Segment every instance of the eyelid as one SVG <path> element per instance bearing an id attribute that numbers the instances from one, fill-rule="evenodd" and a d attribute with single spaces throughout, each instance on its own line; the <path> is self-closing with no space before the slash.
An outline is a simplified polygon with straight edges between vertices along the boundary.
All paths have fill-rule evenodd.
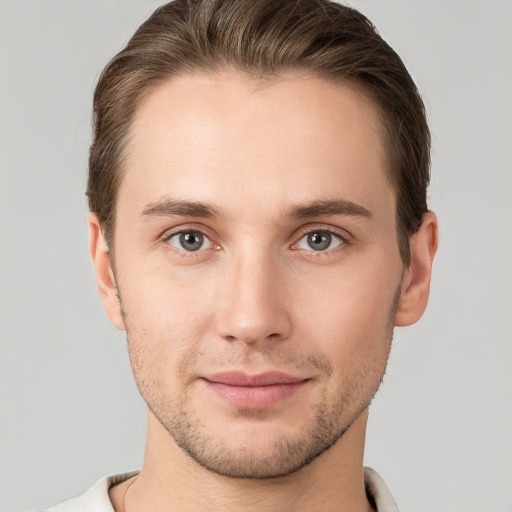
<path id="1" fill-rule="evenodd" d="M 171 250 L 178 254 L 193 257 L 209 250 L 220 250 L 222 247 L 217 238 L 208 227 L 202 224 L 192 223 L 186 223 L 167 229 L 158 237 L 158 241 L 165 242 Z M 317 255 L 326 254 L 339 250 L 340 245 L 330 250 L 314 252 L 314 250 L 308 251 L 297 247 L 298 242 L 305 236 L 315 231 L 322 232 L 327 232 L 342 240 L 342 248 L 352 243 L 352 235 L 345 229 L 319 223 L 305 225 L 298 229 L 293 236 L 294 241 L 289 247 L 294 250 L 301 251 L 305 251 L 317 254 Z M 182 251 L 166 242 L 175 235 L 188 231 L 192 232 L 195 231 L 200 233 L 208 239 L 212 245 L 206 249 L 195 251 Z"/>
<path id="2" fill-rule="evenodd" d="M 217 241 L 215 236 L 211 234 L 211 230 L 205 226 L 192 223 L 190 224 L 182 224 L 166 230 L 158 237 L 158 241 L 166 243 L 169 249 L 178 254 L 190 257 L 197 256 L 201 253 L 210 250 L 217 250 L 221 248 L 220 243 Z M 202 234 L 211 243 L 210 247 L 194 251 L 189 251 L 181 250 L 168 242 L 171 238 L 182 233 L 186 233 L 188 232 L 196 232 Z"/>
<path id="3" fill-rule="evenodd" d="M 209 237 L 197 231 L 188 230 L 190 231 L 178 232 L 166 239 L 167 243 L 176 249 L 180 252 L 187 252 L 185 253 L 194 252 L 198 252 L 206 250 L 211 248 L 212 242 Z M 202 241 L 204 246 L 194 250 L 187 250 L 181 247 L 173 242 L 175 238 L 180 239 L 182 235 L 187 233 L 195 236 L 200 235 Z M 180 242 L 177 243 L 180 244 Z"/>
<path id="4" fill-rule="evenodd" d="M 341 247 L 346 246 L 351 244 L 352 240 L 352 235 L 347 231 L 341 228 L 336 228 L 332 226 L 317 223 L 309 225 L 300 228 L 294 238 L 295 242 L 291 244 L 290 248 L 294 250 L 301 250 L 308 251 L 298 247 L 298 244 L 303 237 L 315 232 L 326 232 L 342 240 Z M 309 251 L 318 255 L 331 253 L 339 249 L 340 246 L 336 246 L 335 248 L 323 251 L 315 251 L 312 249 Z"/>

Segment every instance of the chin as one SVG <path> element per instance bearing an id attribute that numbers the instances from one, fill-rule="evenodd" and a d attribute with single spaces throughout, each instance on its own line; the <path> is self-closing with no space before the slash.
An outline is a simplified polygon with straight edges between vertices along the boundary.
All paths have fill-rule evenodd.
<path id="1" fill-rule="evenodd" d="M 323 443 L 313 447 L 305 445 L 303 441 L 295 442 L 283 438 L 274 440 L 264 439 L 265 443 L 251 444 L 247 443 L 243 446 L 232 446 L 218 445 L 215 450 L 197 450 L 197 447 L 183 446 L 181 447 L 199 464 L 207 470 L 226 477 L 240 479 L 272 479 L 285 477 L 298 471 L 331 447 L 337 439 L 328 444 Z"/>
<path id="2" fill-rule="evenodd" d="M 212 424 L 212 418 L 200 418 L 196 415 L 187 413 L 174 416 L 172 421 L 158 420 L 177 445 L 196 462 L 207 470 L 226 477 L 248 479 L 268 479 L 284 477 L 296 472 L 311 462 L 334 445 L 347 430 L 351 422 L 334 422 L 335 416 L 326 417 L 315 415 L 307 421 L 304 417 L 280 423 L 278 418 L 268 419 L 268 411 L 249 409 L 239 409 L 236 420 L 230 418 L 224 423 Z"/>

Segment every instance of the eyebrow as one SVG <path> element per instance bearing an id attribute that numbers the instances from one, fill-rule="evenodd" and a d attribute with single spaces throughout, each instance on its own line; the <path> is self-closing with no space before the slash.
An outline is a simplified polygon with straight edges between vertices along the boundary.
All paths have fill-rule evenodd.
<path id="1" fill-rule="evenodd" d="M 208 204 L 201 202 L 196 202 L 165 198 L 149 204 L 146 206 L 142 212 L 141 217 L 157 217 L 184 216 L 198 218 L 212 218 L 220 216 L 220 212 Z"/>
<path id="2" fill-rule="evenodd" d="M 354 217 L 355 216 L 367 218 L 372 218 L 372 214 L 370 210 L 360 205 L 350 201 L 342 199 L 337 199 L 335 200 L 331 200 L 313 201 L 299 204 L 291 208 L 288 213 L 290 217 L 298 219 L 309 218 L 321 216 L 333 216 L 338 215 Z"/>
<path id="3" fill-rule="evenodd" d="M 291 207 L 287 212 L 288 217 L 299 219 L 303 219 L 324 216 L 357 216 L 367 218 L 372 218 L 372 214 L 370 210 L 360 205 L 350 201 L 342 199 L 334 200 L 323 200 L 301 203 Z M 141 217 L 160 217 L 183 216 L 197 218 L 215 218 L 221 216 L 221 213 L 214 207 L 206 203 L 174 199 L 169 198 L 165 198 L 148 204 L 142 212 Z"/>

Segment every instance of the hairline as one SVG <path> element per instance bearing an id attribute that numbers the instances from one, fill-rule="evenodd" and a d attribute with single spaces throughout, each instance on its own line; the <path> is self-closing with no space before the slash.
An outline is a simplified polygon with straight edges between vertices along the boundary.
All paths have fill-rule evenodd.
<path id="1" fill-rule="evenodd" d="M 115 172 L 115 178 L 117 184 L 109 227 L 104 225 L 104 229 L 110 231 L 106 235 L 107 245 L 112 258 L 114 253 L 118 197 L 127 168 L 130 153 L 133 147 L 132 142 L 134 134 L 133 125 L 146 100 L 160 88 L 164 87 L 180 77 L 208 76 L 212 77 L 219 76 L 225 73 L 234 78 L 256 83 L 260 86 L 269 86 L 286 79 L 286 75 L 294 75 L 318 79 L 326 83 L 348 88 L 363 96 L 367 102 L 372 105 L 376 122 L 376 130 L 380 138 L 385 175 L 393 190 L 395 210 L 395 230 L 400 252 L 402 258 L 400 227 L 400 217 L 398 207 L 398 184 L 392 171 L 393 161 L 393 138 L 386 115 L 382 107 L 372 94 L 369 85 L 358 79 L 341 78 L 337 79 L 306 66 L 284 68 L 279 71 L 259 73 L 248 69 L 241 69 L 231 64 L 219 64 L 186 66 L 174 72 L 148 82 L 138 93 L 134 102 L 134 106 L 130 120 L 126 125 L 126 131 L 119 148 L 119 163 Z M 407 252 L 409 253 L 409 237 L 407 237 Z M 408 258 L 404 263 L 409 264 Z"/>

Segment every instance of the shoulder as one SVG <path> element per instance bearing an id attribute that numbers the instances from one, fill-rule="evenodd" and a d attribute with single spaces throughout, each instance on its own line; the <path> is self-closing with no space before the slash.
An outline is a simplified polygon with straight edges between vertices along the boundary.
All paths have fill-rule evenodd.
<path id="1" fill-rule="evenodd" d="M 399 512 L 395 501 L 385 483 L 378 473 L 371 468 L 365 466 L 364 470 L 365 486 L 367 496 L 373 507 L 378 512 Z"/>
<path id="2" fill-rule="evenodd" d="M 115 512 L 109 498 L 109 489 L 114 485 L 134 476 L 138 472 L 131 472 L 102 478 L 95 483 L 86 493 L 78 497 L 71 499 L 60 504 L 45 510 L 44 512 Z"/>
<path id="3" fill-rule="evenodd" d="M 44 512 L 115 512 L 109 498 L 109 490 L 112 486 L 130 478 L 138 473 L 136 471 L 102 478 L 95 483 L 86 493 L 82 495 L 45 510 Z M 398 508 L 385 483 L 378 473 L 371 468 L 365 467 L 364 472 L 366 491 L 369 499 L 377 512 L 398 512 Z"/>

